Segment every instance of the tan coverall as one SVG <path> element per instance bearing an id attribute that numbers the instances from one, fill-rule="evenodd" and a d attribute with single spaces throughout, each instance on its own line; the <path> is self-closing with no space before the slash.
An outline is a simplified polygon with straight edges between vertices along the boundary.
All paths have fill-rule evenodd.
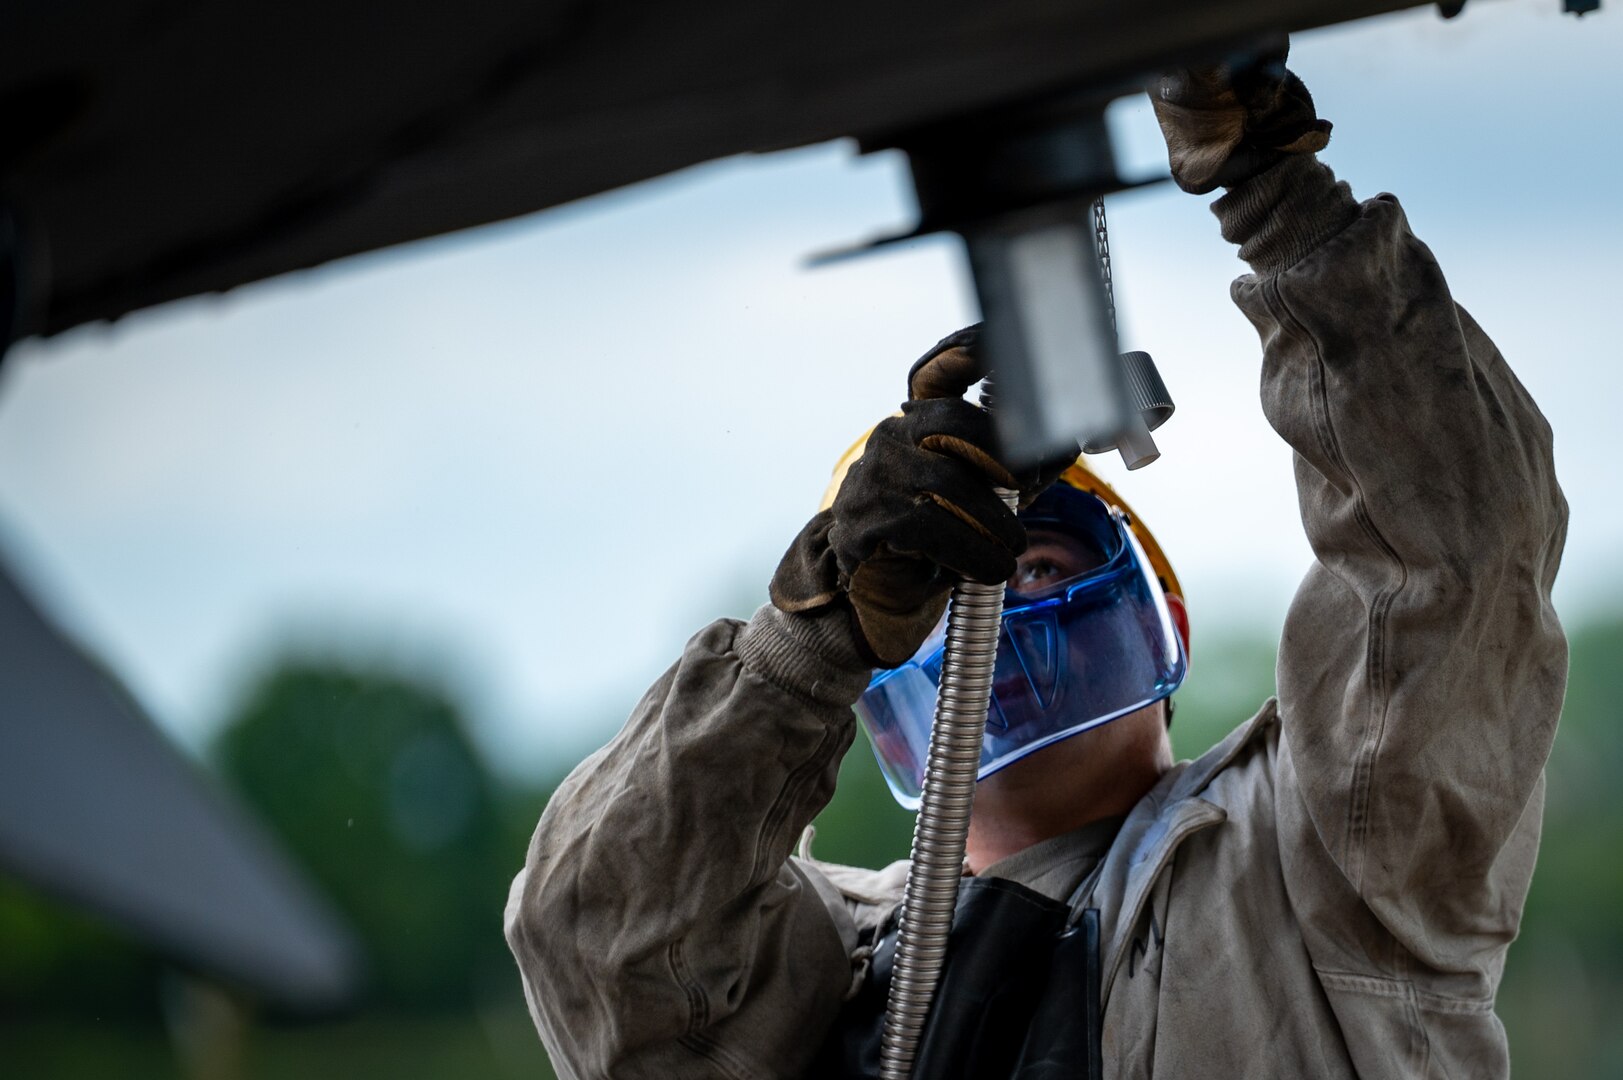
<path id="1" fill-rule="evenodd" d="M 1552 470 L 1550 429 L 1485 333 L 1452 299 L 1438 266 L 1389 195 L 1358 204 L 1313 157 L 1289 158 L 1216 202 L 1223 231 L 1254 269 L 1231 292 L 1262 338 L 1264 412 L 1294 452 L 1301 513 L 1316 559 L 1293 601 L 1278 654 L 1278 697 L 1203 758 L 1173 767 L 1105 844 L 1089 828 L 1044 842 L 985 870 L 1059 899 L 1098 868 L 1093 905 L 1102 911 L 1105 1072 L 1112 1077 L 1494 1077 L 1508 1075 L 1507 1044 L 1492 1003 L 1532 874 L 1543 805 L 1543 772 L 1564 691 L 1567 647 L 1550 600 L 1567 514 Z M 548 805 L 508 903 L 507 929 L 537 1025 L 562 1077 L 800 1077 L 865 966 L 857 929 L 879 922 L 898 901 L 904 867 L 873 873 L 790 857 L 797 837 L 831 796 L 839 760 L 854 738 L 851 705 L 869 680 L 844 633 L 844 615 L 790 616 L 766 606 L 747 623 L 719 621 L 697 634 L 612 742 L 578 767 Z"/>

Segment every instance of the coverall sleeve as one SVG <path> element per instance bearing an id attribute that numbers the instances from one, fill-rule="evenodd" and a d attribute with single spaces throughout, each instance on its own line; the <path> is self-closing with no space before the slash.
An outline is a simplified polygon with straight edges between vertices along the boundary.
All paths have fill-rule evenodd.
<path id="1" fill-rule="evenodd" d="M 853 974 L 842 930 L 803 863 L 788 859 L 796 839 L 832 795 L 839 761 L 854 737 L 852 705 L 869 678 L 843 628 L 844 614 L 787 615 L 767 605 L 747 624 L 719 621 L 692 638 L 679 661 L 647 693 L 617 738 L 577 767 L 549 802 L 510 894 L 505 929 L 522 974 L 530 1009 L 560 1076 L 597 1078 L 792 1077 L 802 1075 L 846 995 Z"/>
<path id="2" fill-rule="evenodd" d="M 1419 1008 L 1486 1009 L 1518 925 L 1534 862 L 1543 802 L 1543 775 L 1566 685 L 1566 642 L 1549 598 L 1565 536 L 1566 508 L 1553 471 L 1551 429 L 1487 335 L 1454 300 L 1432 253 L 1412 235 L 1398 201 L 1386 194 L 1358 205 L 1325 166 L 1309 157 L 1288 160 L 1219 200 L 1214 210 L 1256 272 L 1235 282 L 1231 295 L 1259 332 L 1264 350 L 1262 397 L 1267 419 L 1293 449 L 1301 515 L 1315 558 L 1290 607 L 1277 662 L 1282 741 L 1276 778 L 1283 862 L 1320 974 L 1367 993 L 1414 995 Z"/>

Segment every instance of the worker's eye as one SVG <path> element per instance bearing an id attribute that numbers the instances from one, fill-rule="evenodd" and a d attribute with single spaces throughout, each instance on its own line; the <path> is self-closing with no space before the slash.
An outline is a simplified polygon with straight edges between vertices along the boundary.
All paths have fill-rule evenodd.
<path id="1" fill-rule="evenodd" d="M 1019 592 L 1034 592 L 1064 579 L 1066 575 L 1058 563 L 1049 558 L 1040 557 L 1031 559 L 1021 558 L 1015 573 L 1009 583 L 1009 587 Z"/>
<path id="2" fill-rule="evenodd" d="M 1072 536 L 1052 530 L 1037 529 L 1029 532 L 1027 550 L 1018 558 L 1016 570 L 1009 580 L 1007 587 L 1024 596 L 1037 593 L 1101 566 L 1106 561 L 1091 545 Z"/>

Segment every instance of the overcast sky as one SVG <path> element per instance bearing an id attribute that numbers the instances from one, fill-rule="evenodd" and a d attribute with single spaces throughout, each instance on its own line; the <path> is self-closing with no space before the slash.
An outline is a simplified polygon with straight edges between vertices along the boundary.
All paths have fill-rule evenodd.
<path id="1" fill-rule="evenodd" d="M 52 613 L 107 659 L 170 732 L 195 745 L 255 671 L 292 643 L 421 666 L 453 681 L 481 719 L 481 739 L 516 774 L 542 769 L 606 738 L 688 635 L 717 614 L 747 615 L 785 544 L 814 509 L 836 455 L 899 400 L 908 364 L 938 337 L 976 318 L 955 239 L 810 271 L 804 256 L 909 223 L 912 210 L 903 161 L 837 144 L 709 165 L 529 218 L 358 258 L 15 348 L 0 379 L 0 536 Z M 1623 159 L 1623 20 L 1611 9 L 1581 20 L 1558 14 L 1558 0 L 1499 0 L 1445 24 L 1427 9 L 1298 37 L 1291 61 L 1337 129 L 1325 158 L 1363 196 L 1395 191 L 1448 274 L 1456 296 L 1492 334 L 1552 421 L 1573 523 L 1557 601 L 1569 622 L 1623 609 L 1623 499 L 1619 498 L 1623 217 L 1616 188 Z M 1256 334 L 1227 300 L 1227 283 L 1242 270 L 1201 199 L 1162 185 L 1109 201 L 1124 346 L 1153 353 L 1180 408 L 1159 436 L 1164 458 L 1122 485 L 1173 557 L 1190 595 L 1198 679 L 1200 635 L 1232 627 L 1273 633 L 1309 556 L 1296 515 L 1288 452 L 1261 419 Z M 1126 171 L 1164 171 L 1163 148 L 1142 97 L 1112 109 Z"/>

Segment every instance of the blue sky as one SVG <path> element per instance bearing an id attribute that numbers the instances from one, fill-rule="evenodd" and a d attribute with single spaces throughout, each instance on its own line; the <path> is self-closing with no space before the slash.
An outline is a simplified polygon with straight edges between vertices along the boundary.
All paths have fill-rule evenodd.
<path id="1" fill-rule="evenodd" d="M 975 317 L 957 244 L 947 237 L 813 272 L 803 257 L 910 221 L 904 164 L 835 144 L 716 163 L 518 221 L 378 253 L 15 348 L 0 379 L 0 533 L 54 613 L 116 667 L 168 730 L 195 745 L 255 670 L 286 647 L 387 659 L 446 677 L 473 703 L 484 742 L 516 773 L 540 769 L 604 740 L 688 635 L 717 614 L 746 615 L 848 442 L 897 403 L 907 365 L 925 346 Z M 1393 190 L 1447 272 L 1456 295 L 1496 339 L 1552 421 L 1573 523 L 1557 604 L 1570 621 L 1623 609 L 1623 508 L 1618 482 L 1623 220 L 1615 186 L 1623 161 L 1623 22 L 1609 9 L 1582 20 L 1559 16 L 1557 0 L 1498 0 L 1445 24 L 1427 9 L 1298 37 L 1292 61 L 1337 129 L 1325 157 L 1362 197 Z M 1154 353 L 1180 407 L 1159 437 L 1165 457 L 1123 486 L 1179 565 L 1198 635 L 1228 627 L 1273 632 L 1309 556 L 1297 521 L 1288 454 L 1259 413 L 1256 335 L 1227 299 L 1227 283 L 1242 270 L 1201 199 L 1162 185 L 1110 201 L 1124 346 Z M 1142 98 L 1112 109 L 1120 154 L 1130 171 L 1164 170 L 1160 138 Z"/>

